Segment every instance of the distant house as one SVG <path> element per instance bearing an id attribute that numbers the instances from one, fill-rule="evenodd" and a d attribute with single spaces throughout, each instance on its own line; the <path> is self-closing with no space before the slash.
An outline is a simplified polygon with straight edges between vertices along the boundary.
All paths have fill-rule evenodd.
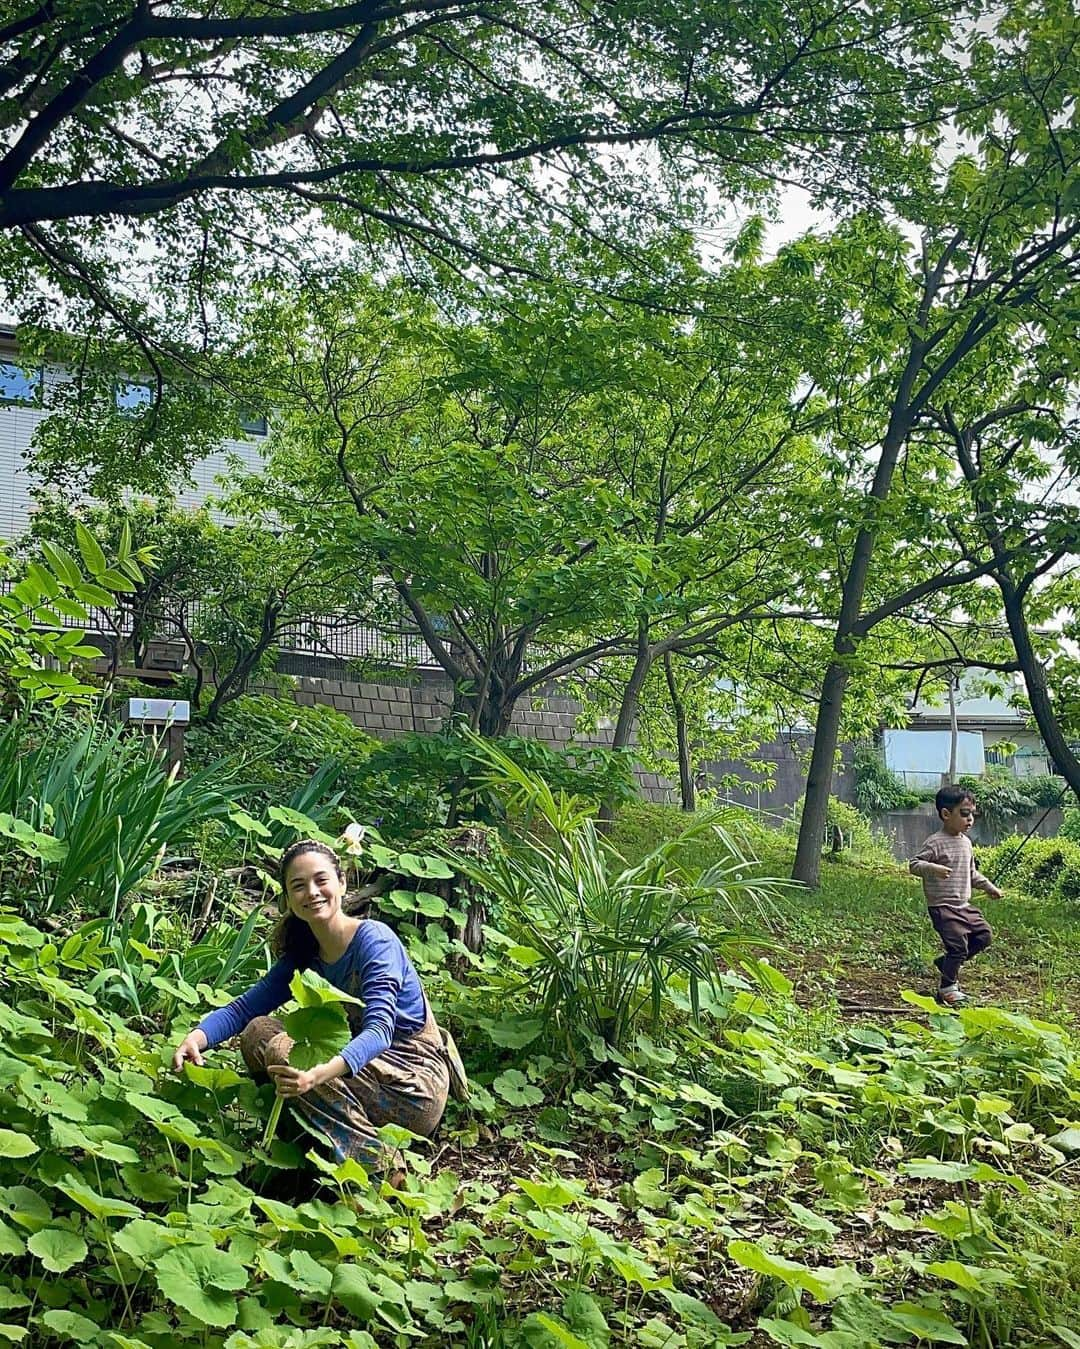
<path id="1" fill-rule="evenodd" d="M 14 330 L 0 325 L 0 541 L 13 541 L 27 530 L 34 507 L 31 491 L 36 480 L 26 457 L 37 425 L 48 415 L 54 390 L 72 377 L 62 365 L 48 362 L 27 367 L 21 364 Z M 224 473 L 230 456 L 238 456 L 248 468 L 258 469 L 268 428 L 264 418 L 240 418 L 244 439 L 225 439 L 219 451 L 192 466 L 189 483 L 175 493 L 178 504 L 192 507 L 202 505 L 217 489 L 216 477 Z M 117 380 L 114 396 L 118 407 L 136 410 L 152 398 L 151 385 L 137 380 Z"/>
<path id="2" fill-rule="evenodd" d="M 957 768 L 959 775 L 982 775 L 992 765 L 1005 765 L 1018 777 L 1050 775 L 1056 770 L 1037 731 L 1031 729 L 1029 713 L 1012 706 L 1006 697 L 985 691 L 977 674 L 963 677 L 956 699 L 956 717 L 958 729 Z M 922 700 L 914 704 L 907 727 L 886 729 L 882 734 L 885 765 L 912 787 L 938 786 L 949 770 L 951 733 L 948 700 L 944 692 L 934 702 Z"/>

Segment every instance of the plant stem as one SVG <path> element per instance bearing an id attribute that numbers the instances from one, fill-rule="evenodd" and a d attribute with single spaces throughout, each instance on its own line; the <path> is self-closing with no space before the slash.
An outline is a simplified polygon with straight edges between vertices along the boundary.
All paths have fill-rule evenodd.
<path id="1" fill-rule="evenodd" d="M 262 1142 L 263 1149 L 268 1149 L 274 1137 L 284 1103 L 284 1097 L 277 1096 L 272 1107 L 267 1123 Z"/>

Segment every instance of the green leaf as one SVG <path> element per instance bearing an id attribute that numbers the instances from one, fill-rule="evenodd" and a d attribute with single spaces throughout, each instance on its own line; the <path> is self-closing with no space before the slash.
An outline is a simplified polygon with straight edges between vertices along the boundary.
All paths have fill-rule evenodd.
<path id="1" fill-rule="evenodd" d="M 538 1104 L 543 1100 L 543 1094 L 541 1090 L 530 1083 L 520 1070 L 510 1069 L 496 1076 L 492 1084 L 494 1091 L 511 1105 L 520 1106 Z"/>
<path id="2" fill-rule="evenodd" d="M 0 1157 L 21 1158 L 31 1155 L 39 1151 L 38 1145 L 28 1136 L 11 1130 L 0 1128 Z"/>
<path id="3" fill-rule="evenodd" d="M 76 520 L 76 541 L 84 563 L 87 569 L 93 577 L 97 578 L 107 570 L 108 564 L 105 556 L 96 539 L 81 521 Z"/>
<path id="4" fill-rule="evenodd" d="M 46 1269 L 55 1273 L 63 1273 L 85 1259 L 89 1251 L 86 1242 L 75 1233 L 63 1228 L 43 1228 L 29 1237 L 27 1247 L 41 1262 Z"/>
<path id="5" fill-rule="evenodd" d="M 114 1217 L 137 1217 L 142 1215 L 136 1206 L 125 1201 L 100 1195 L 74 1174 L 68 1174 L 57 1184 L 57 1188 L 68 1197 L 99 1219 Z"/>
<path id="6" fill-rule="evenodd" d="M 967 1265 L 955 1260 L 946 1260 L 928 1264 L 926 1269 L 927 1273 L 950 1282 L 967 1291 L 978 1294 L 985 1293 L 990 1289 L 1015 1282 L 1015 1277 L 1003 1270 L 990 1267 L 986 1268 Z"/>
<path id="7" fill-rule="evenodd" d="M 819 1302 L 828 1302 L 859 1289 L 864 1281 L 855 1269 L 847 1266 L 813 1268 L 768 1252 L 755 1242 L 736 1240 L 728 1244 L 728 1253 L 737 1263 L 766 1276 L 779 1279 L 790 1287 L 808 1292 Z"/>
<path id="8" fill-rule="evenodd" d="M 915 1303 L 901 1302 L 890 1307 L 889 1316 L 899 1329 L 904 1330 L 921 1340 L 962 1346 L 968 1343 L 966 1338 L 945 1316 L 939 1309 Z"/>
<path id="9" fill-rule="evenodd" d="M 158 1258 L 155 1268 L 155 1277 L 161 1293 L 172 1303 L 179 1306 L 204 1324 L 221 1328 L 235 1324 L 237 1312 L 236 1292 L 248 1285 L 249 1275 L 243 1264 L 227 1252 L 204 1245 L 188 1245 L 174 1248 Z"/>
<path id="10" fill-rule="evenodd" d="M 453 869 L 442 859 L 428 855 L 420 855 L 404 851 L 397 856 L 395 869 L 403 874 L 421 878 L 440 879 L 451 879 L 454 875 Z"/>
<path id="11" fill-rule="evenodd" d="M 502 1047 L 521 1048 L 535 1040 L 543 1032 L 545 1022 L 536 1018 L 515 1015 L 506 1017 L 498 1021 L 484 1021 L 482 1025 L 492 1041 Z"/>
<path id="12" fill-rule="evenodd" d="M 95 1344 L 100 1342 L 101 1329 L 98 1324 L 79 1314 L 66 1310 L 53 1310 L 43 1314 L 39 1319 L 59 1337 L 71 1340 L 78 1344 Z"/>
<path id="13" fill-rule="evenodd" d="M 58 578 L 65 584 L 71 587 L 78 586 L 83 579 L 81 571 L 71 554 L 64 548 L 58 544 L 43 540 L 40 545 L 42 552 Z"/>
<path id="14" fill-rule="evenodd" d="M 26 822 L 5 812 L 0 812 L 0 834 L 9 838 L 31 857 L 48 862 L 63 862 L 69 851 L 67 843 L 35 829 Z"/>

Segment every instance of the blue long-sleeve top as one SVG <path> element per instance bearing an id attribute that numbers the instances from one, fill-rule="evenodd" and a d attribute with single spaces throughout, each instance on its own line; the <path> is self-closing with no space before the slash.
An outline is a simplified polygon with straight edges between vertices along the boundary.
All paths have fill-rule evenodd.
<path id="1" fill-rule="evenodd" d="M 336 988 L 361 1000 L 364 1006 L 344 1005 L 354 1038 L 340 1052 L 353 1075 L 395 1042 L 419 1031 L 426 1023 L 427 1007 L 420 980 L 399 938 L 387 925 L 369 918 L 361 922 L 343 956 L 329 964 L 317 958 L 312 967 Z M 213 1048 L 241 1031 L 253 1018 L 272 1013 L 290 998 L 289 983 L 298 966 L 287 956 L 276 962 L 266 975 L 227 1006 L 212 1011 L 197 1026 L 207 1038 L 207 1048 Z"/>

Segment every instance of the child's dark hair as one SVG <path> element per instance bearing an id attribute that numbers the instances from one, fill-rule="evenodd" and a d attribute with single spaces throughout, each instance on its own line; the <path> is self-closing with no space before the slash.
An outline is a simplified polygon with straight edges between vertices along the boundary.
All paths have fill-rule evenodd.
<path id="1" fill-rule="evenodd" d="M 274 958 L 290 957 L 299 969 L 307 969 L 318 957 L 318 944 L 311 927 L 286 910 L 272 934 L 271 947 Z M 307 853 L 316 853 L 330 860 L 340 880 L 344 883 L 344 873 L 337 855 L 332 848 L 316 840 L 302 838 L 285 849 L 279 864 L 279 881 L 284 897 L 287 873 L 290 866 L 297 857 Z"/>
<path id="2" fill-rule="evenodd" d="M 968 800 L 974 807 L 975 801 L 973 793 L 968 789 L 956 784 L 948 784 L 940 788 L 935 797 L 935 808 L 939 817 L 943 810 L 952 810 Z"/>

